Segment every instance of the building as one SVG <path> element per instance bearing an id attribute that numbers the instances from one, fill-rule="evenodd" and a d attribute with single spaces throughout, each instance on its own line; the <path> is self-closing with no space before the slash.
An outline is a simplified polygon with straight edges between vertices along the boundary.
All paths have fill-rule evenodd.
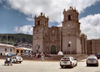
<path id="1" fill-rule="evenodd" d="M 32 55 L 33 50 L 30 48 L 21 47 L 24 49 L 24 53 L 23 51 L 24 55 Z"/>
<path id="2" fill-rule="evenodd" d="M 91 54 L 94 53 L 92 54 L 99 53 L 100 53 L 100 39 L 90 39 L 92 40 L 87 40 L 87 50 L 88 52 L 86 53 Z"/>
<path id="3" fill-rule="evenodd" d="M 19 47 L 15 48 L 15 54 L 20 55 L 31 55 L 33 50 L 29 48 L 23 47 Z"/>
<path id="4" fill-rule="evenodd" d="M 15 54 L 19 55 L 23 55 L 24 51 L 25 50 L 21 47 L 17 47 L 16 49 L 15 47 Z"/>
<path id="5" fill-rule="evenodd" d="M 64 8 L 63 14 L 64 18 L 62 22 L 62 27 L 58 27 L 52 26 L 53 27 L 48 27 L 48 23 L 49 19 L 50 18 L 46 17 L 45 16 L 42 12 L 39 17 L 35 16 L 34 20 L 35 18 L 35 26 L 33 26 L 33 53 L 40 52 L 42 52 L 54 54 L 58 53 L 59 51 L 63 51 L 63 53 L 68 53 L 79 54 L 83 53 L 83 54 L 87 53 L 87 43 L 86 45 L 87 36 L 83 34 L 81 34 L 80 25 L 78 17 L 79 14 L 77 10 L 72 8 L 71 6 L 67 11 Z"/>
<path id="6" fill-rule="evenodd" d="M 6 53 L 11 54 L 15 54 L 15 46 L 6 44 L 1 44 L 0 42 L 0 55 L 5 55 Z"/>

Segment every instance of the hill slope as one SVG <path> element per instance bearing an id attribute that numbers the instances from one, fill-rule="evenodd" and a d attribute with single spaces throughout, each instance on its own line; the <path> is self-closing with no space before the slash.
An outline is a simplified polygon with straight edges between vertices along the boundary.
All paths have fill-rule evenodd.
<path id="1" fill-rule="evenodd" d="M 7 44 L 17 45 L 17 43 L 22 42 L 22 43 L 29 42 L 27 43 L 32 43 L 32 35 L 22 34 L 0 34 L 0 43 L 5 43 L 5 44 L 9 43 Z"/>

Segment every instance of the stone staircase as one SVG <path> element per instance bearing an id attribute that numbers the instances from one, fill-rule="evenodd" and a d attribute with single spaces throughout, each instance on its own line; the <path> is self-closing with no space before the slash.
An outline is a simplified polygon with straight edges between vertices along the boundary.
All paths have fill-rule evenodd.
<path id="1" fill-rule="evenodd" d="M 57 54 L 53 55 L 50 56 L 52 57 L 45 57 L 45 61 L 60 61 L 61 58 L 65 56 L 66 55 L 55 55 Z M 71 56 L 78 60 L 79 61 L 87 58 L 88 56 L 89 55 L 77 54 L 73 54 L 71 55 L 67 55 L 66 54 L 67 57 Z M 34 54 L 32 57 L 26 56 L 22 56 L 23 58 L 23 60 L 30 60 L 37 61 L 41 61 L 41 58 L 34 58 Z M 0 56 L 0 59 L 5 59 L 5 56 Z"/>

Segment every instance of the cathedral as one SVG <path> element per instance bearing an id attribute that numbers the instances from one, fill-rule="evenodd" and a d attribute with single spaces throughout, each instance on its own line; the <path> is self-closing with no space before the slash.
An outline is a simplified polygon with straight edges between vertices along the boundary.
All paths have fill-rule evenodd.
<path id="1" fill-rule="evenodd" d="M 36 15 L 35 18 L 35 23 L 33 27 L 33 53 L 39 52 L 43 52 L 47 53 L 56 54 L 60 51 L 61 51 L 65 54 L 87 54 L 89 49 L 91 48 L 88 49 L 87 42 L 87 37 L 86 35 L 81 33 L 80 26 L 81 23 L 80 23 L 78 18 L 79 14 L 77 10 L 75 8 L 71 7 L 66 11 L 64 8 L 63 15 L 62 27 L 57 27 L 55 26 L 49 27 L 48 23 L 49 19 L 48 17 L 44 17 L 46 16 L 42 13 L 37 17 Z"/>

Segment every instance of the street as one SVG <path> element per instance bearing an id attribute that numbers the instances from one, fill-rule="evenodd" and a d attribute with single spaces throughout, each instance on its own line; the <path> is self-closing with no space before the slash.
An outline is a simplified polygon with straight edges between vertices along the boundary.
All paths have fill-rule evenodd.
<path id="1" fill-rule="evenodd" d="M 78 62 L 78 65 L 76 67 L 72 68 L 64 68 L 62 69 L 59 64 L 60 63 L 55 61 L 55 62 L 41 61 L 24 61 L 20 64 L 13 64 L 13 66 L 4 66 L 3 63 L 4 65 L 4 60 L 0 60 L 0 72 L 100 72 L 100 66 L 96 67 L 97 66 L 92 66 L 86 67 L 86 62 L 84 61 Z M 99 62 L 100 64 L 100 59 Z"/>

